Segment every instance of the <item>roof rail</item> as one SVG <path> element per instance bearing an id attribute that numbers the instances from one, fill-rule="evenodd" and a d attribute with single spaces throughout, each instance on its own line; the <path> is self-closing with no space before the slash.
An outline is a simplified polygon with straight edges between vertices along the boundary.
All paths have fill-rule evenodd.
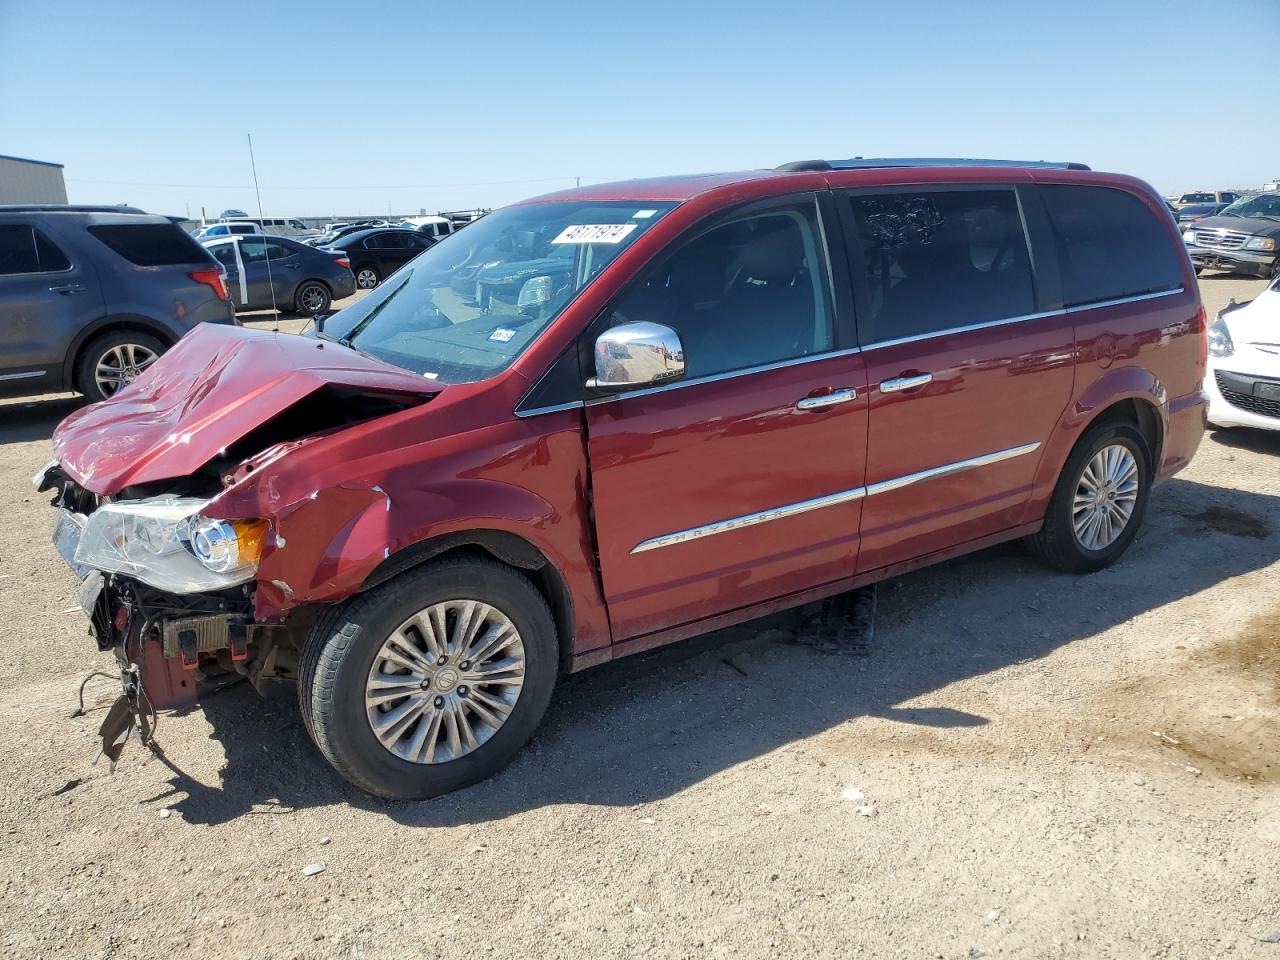
<path id="1" fill-rule="evenodd" d="M 1090 170 L 1090 166 L 1075 162 L 1023 161 L 964 158 L 856 158 L 835 161 L 815 160 L 789 162 L 774 168 L 779 173 L 827 171 L 839 170 L 917 167 L 986 167 L 1015 168 L 1030 167 L 1050 169 Z"/>
<path id="2" fill-rule="evenodd" d="M 24 213 L 47 212 L 144 214 L 146 212 L 136 207 L 122 205 L 85 205 L 63 204 L 0 204 L 0 213 Z"/>

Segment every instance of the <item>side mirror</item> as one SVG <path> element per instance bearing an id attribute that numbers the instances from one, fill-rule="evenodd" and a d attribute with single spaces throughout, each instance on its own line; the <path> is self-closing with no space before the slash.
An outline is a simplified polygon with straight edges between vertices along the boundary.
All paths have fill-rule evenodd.
<path id="1" fill-rule="evenodd" d="M 587 388 L 603 392 L 614 392 L 658 384 L 680 378 L 685 374 L 684 350 L 679 335 L 672 329 L 664 325 L 650 322 L 628 322 L 608 329 L 599 336 L 594 347 L 595 376 L 587 381 Z"/>

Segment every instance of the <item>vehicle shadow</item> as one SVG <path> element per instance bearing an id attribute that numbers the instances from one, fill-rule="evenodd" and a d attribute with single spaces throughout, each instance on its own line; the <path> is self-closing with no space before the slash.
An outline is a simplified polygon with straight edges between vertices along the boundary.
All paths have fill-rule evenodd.
<path id="1" fill-rule="evenodd" d="M 1245 428 L 1220 428 L 1210 427 L 1211 432 L 1205 438 L 1225 447 L 1246 450 L 1252 452 L 1280 456 L 1280 430 L 1274 431 Z"/>
<path id="2" fill-rule="evenodd" d="M 62 419 L 86 403 L 86 398 L 76 394 L 59 394 L 13 400 L 0 403 L 0 446 L 13 443 L 23 443 L 49 439 Z"/>
<path id="3" fill-rule="evenodd" d="M 219 787 L 207 787 L 180 773 L 180 757 L 168 757 L 176 772 L 171 787 L 187 796 L 173 805 L 193 823 L 221 823 L 244 814 L 341 803 L 379 811 L 402 825 L 427 827 L 486 822 L 531 809 L 562 804 L 634 805 L 663 799 L 726 769 L 858 718 L 877 717 L 904 724 L 943 728 L 963 746 L 989 719 L 956 709 L 941 692 L 953 683 L 1042 658 L 1061 647 L 1277 560 L 1280 546 L 1280 498 L 1175 479 L 1157 489 L 1142 533 L 1121 564 L 1085 578 L 1052 573 L 1034 562 L 1016 544 L 998 547 L 881 584 L 876 637 L 866 657 L 828 656 L 794 643 L 795 614 L 783 613 L 566 678 L 536 739 L 508 768 L 484 783 L 427 803 L 383 802 L 349 787 L 322 761 L 291 708 L 261 700 L 245 684 L 204 704 L 204 713 L 227 756 Z M 1246 531 L 1205 518 L 1210 505 L 1253 522 Z M 850 760 L 880 747 L 870 735 L 854 745 Z"/>

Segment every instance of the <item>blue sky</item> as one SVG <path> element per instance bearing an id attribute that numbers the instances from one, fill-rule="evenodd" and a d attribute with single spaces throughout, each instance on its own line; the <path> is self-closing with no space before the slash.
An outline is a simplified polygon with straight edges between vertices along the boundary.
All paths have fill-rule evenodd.
<path id="1" fill-rule="evenodd" d="M 1280 0 L 1009 2 L 998 0 L 876 3 L 647 1 L 642 3 L 295 2 L 221 0 L 187 3 L 0 0 L 0 153 L 63 162 L 72 202 L 127 202 L 165 213 L 256 209 L 245 138 L 252 133 L 267 214 L 329 215 L 498 205 L 574 183 L 657 174 L 770 166 L 796 158 L 905 155 L 1069 159 L 1144 177 L 1165 193 L 1200 187 L 1256 186 L 1280 175 L 1280 130 L 1270 78 L 1280 57 Z"/>

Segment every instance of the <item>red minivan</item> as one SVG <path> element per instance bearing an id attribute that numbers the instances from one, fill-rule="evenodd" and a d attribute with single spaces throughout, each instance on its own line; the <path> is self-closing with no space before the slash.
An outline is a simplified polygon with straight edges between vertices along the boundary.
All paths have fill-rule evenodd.
<path id="1" fill-rule="evenodd" d="M 1135 538 L 1152 486 L 1188 464 L 1204 431 L 1205 322 L 1192 269 L 1167 207 L 1146 183 L 1073 164 L 865 159 L 791 163 L 774 170 L 632 181 L 570 190 L 501 209 L 430 248 L 361 300 L 301 336 L 205 325 L 192 332 L 125 391 L 70 416 L 54 435 L 55 460 L 36 479 L 55 493 L 57 548 L 82 578 L 81 598 L 100 649 L 115 651 L 126 691 L 103 736 L 110 745 L 136 716 L 194 702 L 198 679 L 216 672 L 244 674 L 259 688 L 294 683 L 307 727 L 324 757 L 358 787 L 386 797 L 427 798 L 495 772 L 531 737 L 563 673 L 864 585 L 939 560 L 1019 537 L 1054 568 L 1085 573 L 1113 563 Z"/>

